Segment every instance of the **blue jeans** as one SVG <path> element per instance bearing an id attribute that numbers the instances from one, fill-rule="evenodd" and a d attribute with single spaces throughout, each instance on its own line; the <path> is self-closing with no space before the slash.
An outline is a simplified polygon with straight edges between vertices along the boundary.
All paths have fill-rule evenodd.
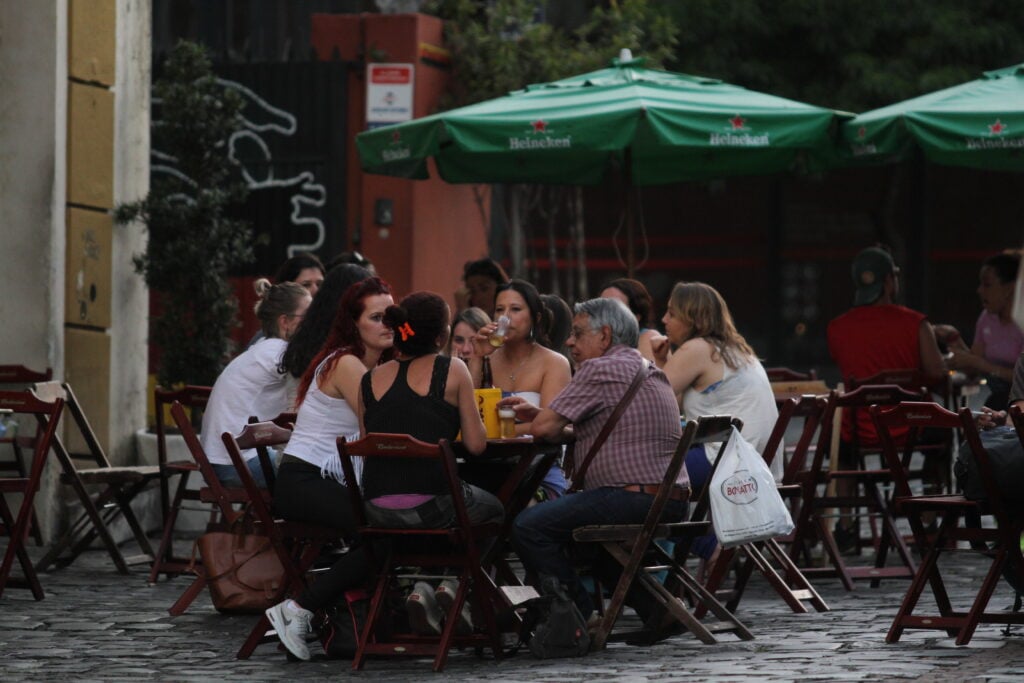
<path id="1" fill-rule="evenodd" d="M 617 524 L 642 524 L 655 497 L 642 493 L 630 492 L 617 488 L 603 487 L 575 493 L 528 508 L 518 515 L 512 527 L 512 542 L 526 569 L 539 577 L 554 576 L 565 586 L 586 619 L 595 609 L 591 597 L 581 583 L 569 555 L 573 529 L 590 525 Z M 595 572 L 606 586 L 615 586 L 622 568 L 602 550 L 601 555 L 594 564 Z M 631 591 L 626 600 L 645 619 L 648 615 L 653 603 L 645 591 Z M 661 519 L 667 522 L 682 521 L 686 516 L 687 502 L 668 500 Z"/>
<path id="2" fill-rule="evenodd" d="M 242 482 L 233 464 L 221 464 L 211 463 L 213 468 L 214 472 L 222 484 L 228 487 L 242 487 Z M 267 484 L 260 463 L 259 458 L 254 456 L 246 461 L 247 466 L 256 484 L 261 488 L 267 488 Z M 277 467 L 277 453 L 272 451 L 270 454 L 272 464 Z"/>
<path id="3" fill-rule="evenodd" d="M 691 489 L 695 498 L 706 485 L 711 466 L 707 458 L 705 449 L 703 444 L 698 444 L 687 451 L 685 458 L 685 466 L 689 477 Z M 718 545 L 718 540 L 712 529 L 709 533 L 694 539 L 690 549 L 692 554 L 706 560 L 710 559 Z"/>

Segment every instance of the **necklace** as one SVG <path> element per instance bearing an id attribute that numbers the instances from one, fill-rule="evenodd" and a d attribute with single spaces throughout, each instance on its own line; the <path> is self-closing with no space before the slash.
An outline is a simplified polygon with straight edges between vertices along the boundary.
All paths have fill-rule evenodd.
<path id="1" fill-rule="evenodd" d="M 517 376 L 524 366 L 532 357 L 535 345 L 531 343 L 530 351 L 526 356 L 508 376 L 511 383 L 511 389 L 514 390 Z"/>

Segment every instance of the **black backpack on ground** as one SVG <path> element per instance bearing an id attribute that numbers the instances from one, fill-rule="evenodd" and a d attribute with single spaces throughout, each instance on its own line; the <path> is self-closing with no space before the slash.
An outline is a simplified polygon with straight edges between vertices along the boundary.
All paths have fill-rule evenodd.
<path id="1" fill-rule="evenodd" d="M 541 596 L 525 602 L 526 612 L 522 622 L 521 643 L 525 643 L 532 654 L 540 659 L 577 657 L 586 654 L 589 648 L 590 640 L 585 621 L 576 605 L 569 597 L 566 591 L 554 577 L 546 577 L 541 583 Z"/>

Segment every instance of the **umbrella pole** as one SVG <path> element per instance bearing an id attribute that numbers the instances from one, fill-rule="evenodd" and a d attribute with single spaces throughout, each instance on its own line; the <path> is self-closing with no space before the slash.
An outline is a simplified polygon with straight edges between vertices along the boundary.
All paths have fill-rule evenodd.
<path id="1" fill-rule="evenodd" d="M 631 147 L 626 147 L 624 161 L 624 204 L 626 215 L 626 228 L 627 250 L 626 255 L 627 277 L 635 278 L 635 251 L 634 242 L 635 226 L 634 194 L 632 190 L 632 158 Z"/>

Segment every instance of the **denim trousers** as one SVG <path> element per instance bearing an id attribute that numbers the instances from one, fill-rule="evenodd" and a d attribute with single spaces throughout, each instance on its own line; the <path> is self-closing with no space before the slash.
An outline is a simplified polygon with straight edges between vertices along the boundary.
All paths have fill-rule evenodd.
<path id="1" fill-rule="evenodd" d="M 242 482 L 233 464 L 223 464 L 211 463 L 215 474 L 221 483 L 228 487 L 242 487 Z M 267 483 L 258 457 L 254 456 L 245 462 L 256 484 L 261 488 L 267 488 Z M 273 466 L 276 467 L 278 463 L 276 451 L 271 451 L 269 455 Z"/>
<path id="2" fill-rule="evenodd" d="M 602 487 L 571 494 L 533 506 L 521 512 L 512 525 L 512 542 L 526 569 L 541 579 L 547 576 L 555 576 L 566 588 L 586 619 L 595 609 L 591 596 L 581 583 L 570 555 L 573 529 L 590 525 L 621 524 L 642 524 L 646 517 L 655 498 L 651 495 L 610 487 Z M 613 588 L 621 574 L 621 566 L 602 550 L 593 565 L 595 572 L 606 586 Z M 631 590 L 626 601 L 636 610 L 645 619 L 653 608 L 653 601 L 641 590 Z M 684 501 L 668 500 L 661 521 L 669 522 L 684 521 L 688 504 Z"/>

